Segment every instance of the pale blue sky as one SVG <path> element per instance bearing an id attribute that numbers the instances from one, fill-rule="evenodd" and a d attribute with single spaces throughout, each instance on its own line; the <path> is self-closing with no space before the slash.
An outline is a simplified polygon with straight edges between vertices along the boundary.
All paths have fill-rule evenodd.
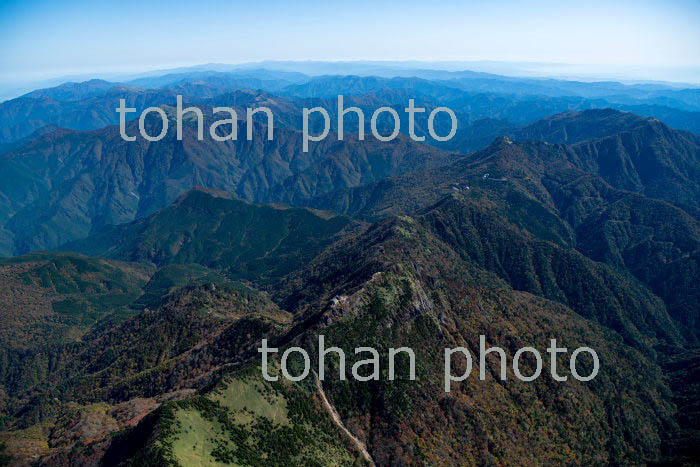
<path id="1" fill-rule="evenodd" d="M 397 2 L 375 1 L 255 1 L 122 1 L 116 2 L 68 0 L 63 2 L 0 0 L 0 80 L 42 79 L 60 75 L 121 71 L 139 71 L 212 62 L 235 63 L 264 60 L 482 60 L 568 63 L 609 67 L 635 67 L 642 79 L 660 79 L 644 71 L 666 67 L 700 67 L 700 0 L 590 2 L 542 1 L 417 1 Z"/>

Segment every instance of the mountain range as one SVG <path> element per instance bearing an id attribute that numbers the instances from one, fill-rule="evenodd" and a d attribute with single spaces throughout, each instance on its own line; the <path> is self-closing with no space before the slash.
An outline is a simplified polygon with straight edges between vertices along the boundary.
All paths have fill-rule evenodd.
<path id="1" fill-rule="evenodd" d="M 505 119 L 519 126 L 559 112 L 597 108 L 614 108 L 661 119 L 674 128 L 696 132 L 700 131 L 700 90 L 648 85 L 626 85 L 608 82 L 589 83 L 551 80 L 522 79 L 479 73 L 415 72 L 411 75 L 389 77 L 356 75 L 332 75 L 310 76 L 300 73 L 259 70 L 221 71 L 199 71 L 172 73 L 118 83 L 95 79 L 78 83 L 68 83 L 52 88 L 36 90 L 19 97 L 0 103 L 0 144 L 7 144 L 27 136 L 45 125 L 55 125 L 72 129 L 87 130 L 118 124 L 118 114 L 114 111 L 121 97 L 139 113 L 148 106 L 173 105 L 176 94 L 183 95 L 185 100 L 195 104 L 235 91 L 252 90 L 273 93 L 281 99 L 335 98 L 339 94 L 358 97 L 386 93 L 399 93 L 400 99 L 385 96 L 385 104 L 405 107 L 408 103 L 400 93 L 408 91 L 411 97 L 435 106 L 444 105 L 460 111 L 465 118 L 459 120 L 465 123 L 486 118 Z"/>
<path id="2" fill-rule="evenodd" d="M 570 83 L 439 72 L 412 77 L 309 76 L 256 70 L 248 75 L 219 72 L 167 75 L 118 84 L 95 81 L 43 90 L 0 104 L 0 125 L 5 143 L 0 156 L 0 274 L 4 284 L 0 298 L 0 445 L 17 465 L 534 465 L 541 464 L 594 465 L 689 464 L 700 460 L 700 352 L 700 149 L 694 92 L 604 83 Z M 429 109 L 446 104 L 464 124 L 449 144 L 424 145 L 403 135 L 391 142 L 356 138 L 358 120 L 348 119 L 344 142 L 332 136 L 301 151 L 300 108 L 321 105 L 331 109 L 337 93 L 347 94 L 347 103 L 369 110 L 385 104 L 401 110 L 409 96 Z M 108 111 L 122 95 L 134 106 L 162 105 L 171 119 L 175 93 L 204 108 L 269 106 L 275 114 L 275 138 L 268 142 L 264 120 L 254 121 L 252 141 L 198 141 L 191 121 L 186 123 L 182 142 L 170 134 L 160 142 L 124 142 Z M 472 377 L 443 391 L 443 348 L 462 346 L 478 354 L 480 336 L 504 349 L 508 362 L 523 345 L 545 350 L 552 338 L 570 350 L 584 345 L 595 349 L 601 362 L 599 375 L 591 382 L 576 381 L 562 357 L 558 365 L 567 382 L 554 381 L 547 370 L 534 382 L 498 378 L 498 357 L 487 357 L 485 381 Z M 358 361 L 354 347 L 374 347 L 381 356 L 381 378 L 365 382 L 340 378 L 337 361 L 327 359 L 322 383 L 314 372 L 300 382 L 263 380 L 257 348 L 263 338 L 280 351 L 297 345 L 317 361 L 320 334 L 348 355 L 347 368 Z M 386 378 L 387 348 L 409 347 L 415 350 L 417 381 Z M 619 110 L 630 104 L 668 111 L 647 117 Z M 520 369 L 531 375 L 536 360 L 523 356 Z M 158 133 L 160 119 L 146 119 L 147 131 Z M 298 372 L 303 362 L 294 356 L 286 364 Z M 408 361 L 398 358 L 397 374 L 405 375 Z M 581 356 L 580 371 L 587 374 L 592 362 Z M 269 371 L 280 373 L 279 352 Z M 418 132 L 426 132 L 426 120 L 417 121 Z M 137 122 L 131 121 L 126 132 L 137 133 Z"/>

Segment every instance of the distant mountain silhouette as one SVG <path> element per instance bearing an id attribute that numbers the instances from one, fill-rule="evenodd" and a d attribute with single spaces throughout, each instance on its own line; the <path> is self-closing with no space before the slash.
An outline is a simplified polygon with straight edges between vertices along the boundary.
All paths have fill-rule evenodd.
<path id="1" fill-rule="evenodd" d="M 655 86 L 626 86 L 619 83 L 584 83 L 550 80 L 530 80 L 483 74 L 470 75 L 448 74 L 451 79 L 430 79 L 434 76 L 444 77 L 444 73 L 415 73 L 426 77 L 330 76 L 311 77 L 298 73 L 261 70 L 240 70 L 235 72 L 193 71 L 141 78 L 123 83 L 112 83 L 101 80 L 92 80 L 81 83 L 66 83 L 56 87 L 38 90 L 0 104 L 0 144 L 13 142 L 26 136 L 42 126 L 52 125 L 81 130 L 97 129 L 118 123 L 116 108 L 120 98 L 126 99 L 128 105 L 140 111 L 147 107 L 174 103 L 174 96 L 181 93 L 189 103 L 200 103 L 234 91 L 249 90 L 269 92 L 293 101 L 308 99 L 335 99 L 338 94 L 355 97 L 383 93 L 382 105 L 406 106 L 409 98 L 427 102 L 433 106 L 448 106 L 460 114 L 462 124 L 467 125 L 476 120 L 491 119 L 507 120 L 517 125 L 523 125 L 559 112 L 610 107 L 660 119 L 675 128 L 700 133 L 700 92 L 696 89 L 677 90 Z M 399 100 L 388 96 L 393 93 L 403 94 Z M 463 151 L 477 149 L 466 145 Z"/>

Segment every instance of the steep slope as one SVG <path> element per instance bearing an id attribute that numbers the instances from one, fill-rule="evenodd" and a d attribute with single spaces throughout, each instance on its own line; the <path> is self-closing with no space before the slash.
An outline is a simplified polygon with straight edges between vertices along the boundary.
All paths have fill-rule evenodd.
<path id="1" fill-rule="evenodd" d="M 3 284 L 0 300 L 0 392 L 2 396 L 1 409 L 5 416 L 19 410 L 22 402 L 27 403 L 26 393 L 36 387 L 46 387 L 46 379 L 57 363 L 57 354 L 52 351 L 59 347 L 77 345 L 94 328 L 120 322 L 135 314 L 128 305 L 140 296 L 152 270 L 145 266 L 57 253 L 38 253 L 22 257 L 0 261 L 0 274 Z"/>
<path id="2" fill-rule="evenodd" d="M 302 269 L 290 275 L 276 290 L 277 299 L 294 312 L 294 321 L 284 334 L 271 334 L 274 347 L 301 346 L 308 350 L 314 363 L 317 357 L 316 335 L 325 334 L 327 342 L 345 349 L 348 369 L 358 358 L 352 348 L 371 345 L 380 353 L 381 375 L 379 381 L 338 380 L 338 365 L 331 359 L 326 361 L 325 397 L 353 435 L 363 443 L 376 464 L 428 462 L 434 464 L 535 462 L 544 458 L 556 463 L 640 463 L 664 459 L 665 436 L 675 433 L 674 408 L 659 368 L 652 358 L 626 345 L 618 334 L 581 317 L 563 305 L 512 290 L 502 281 L 464 259 L 414 218 L 391 218 L 335 244 Z M 312 375 L 301 383 L 264 383 L 257 364 L 245 369 L 234 366 L 221 383 L 201 391 L 200 395 L 164 405 L 133 428 L 108 439 L 47 459 L 47 463 L 69 463 L 101 455 L 136 465 L 148 461 L 190 463 L 212 461 L 252 464 L 262 455 L 285 462 L 325 458 L 321 463 L 353 457 L 351 445 L 331 422 Z M 604 363 L 594 384 L 574 381 L 562 361 L 559 374 L 569 376 L 566 382 L 554 382 L 545 371 L 536 383 L 520 383 L 508 369 L 506 382 L 498 380 L 498 359 L 488 359 L 485 381 L 477 379 L 477 366 L 467 382 L 453 385 L 449 394 L 444 393 L 442 379 L 442 348 L 462 345 L 477 352 L 479 334 L 486 334 L 489 344 L 503 346 L 510 362 L 515 349 L 528 344 L 543 349 L 552 337 L 569 349 L 584 345 L 593 347 Z M 408 361 L 399 358 L 398 379 L 389 382 L 386 372 L 387 348 L 409 346 L 416 352 L 417 382 L 407 381 Z M 156 382 L 173 380 L 150 377 L 145 388 L 158 388 Z M 522 361 L 525 373 L 532 373 L 534 361 Z M 296 357 L 287 363 L 298 370 L 300 362 Z M 248 345 L 257 344 L 264 333 L 255 335 Z M 326 426 L 322 434 L 307 431 Z M 293 435 L 287 429 L 300 424 Z M 590 362 L 581 363 L 590 372 Z"/>
<path id="3" fill-rule="evenodd" d="M 671 350 L 678 340 L 659 300 L 634 281 L 567 248 L 567 225 L 533 201 L 508 214 L 499 197 L 485 188 L 470 188 L 492 199 L 453 194 L 415 217 L 389 218 L 373 225 L 347 229 L 347 218 L 323 217 L 304 209 L 274 209 L 194 191 L 163 211 L 95 238 L 94 247 L 109 254 L 132 254 L 167 265 L 141 288 L 146 292 L 130 306 L 139 312 L 129 319 L 95 327 L 76 344 L 53 346 L 43 382 L 13 395 L 9 410 L 16 429 L 41 422 L 50 428 L 49 449 L 40 452 L 47 466 L 118 458 L 136 465 L 149 459 L 159 463 L 174 459 L 183 464 L 215 459 L 246 463 L 263 455 L 288 463 L 360 458 L 340 429 L 330 424 L 324 436 L 312 429 L 332 422 L 312 377 L 297 385 L 269 385 L 259 380 L 255 349 L 264 337 L 275 347 L 304 346 L 316 362 L 317 334 L 346 350 L 348 368 L 358 359 L 351 349 L 368 345 L 380 351 L 382 375 L 378 381 L 338 380 L 338 366 L 328 359 L 322 390 L 345 427 L 363 444 L 378 466 L 392 462 L 449 464 L 459 461 L 509 463 L 547 459 L 555 463 L 639 463 L 669 459 L 668 441 L 676 437 L 675 405 L 655 357 L 659 344 Z M 442 349 L 462 345 L 476 352 L 479 334 L 505 349 L 510 362 L 516 349 L 529 344 L 544 351 L 551 337 L 569 349 L 584 345 L 594 348 L 603 363 L 595 382 L 575 382 L 563 361 L 558 365 L 568 382 L 554 382 L 545 370 L 537 383 L 520 383 L 509 369 L 506 382 L 497 379 L 497 359 L 488 359 L 486 381 L 473 377 L 445 394 L 442 381 Z M 386 349 L 403 346 L 414 348 L 418 381 L 406 380 L 407 362 L 399 358 L 399 379 L 390 382 L 386 376 Z M 279 307 L 260 293 L 230 282 L 224 275 L 239 277 L 248 260 L 254 262 L 263 255 L 274 267 L 243 270 L 252 283 L 274 281 L 269 290 Z M 544 242 L 529 231 L 559 223 L 559 237 Z M 79 432 L 88 420 L 102 420 L 103 428 Z M 7 433 L 0 436 L 17 452 L 17 439 Z M 517 286 L 555 300 L 514 290 L 503 278 Z M 297 259 L 303 250 L 317 252 L 287 263 L 285 252 Z M 534 360 L 523 360 L 526 375 L 533 371 Z M 287 242 L 300 237 L 308 243 L 299 252 L 297 242 Z M 83 440 L 89 447 L 72 449 L 76 440 Z M 188 263 L 197 261 L 220 270 L 211 270 Z M 93 405 L 107 403 L 97 417 Z M 514 261 L 528 254 L 537 261 Z M 481 178 L 483 185 L 505 183 Z M 284 224 L 295 228 L 278 234 Z M 187 231 L 191 242 L 179 241 Z M 342 228 L 342 237 L 329 245 Z M 523 219 L 527 229 L 513 221 Z M 590 360 L 581 364 L 590 372 Z M 113 437 L 108 433 L 127 428 Z"/>
<path id="4" fill-rule="evenodd" d="M 515 132 L 515 138 L 522 140 L 528 139 L 569 144 L 573 155 L 568 158 L 576 167 L 599 176 L 616 188 L 642 193 L 649 197 L 666 200 L 686 210 L 697 218 L 699 212 L 700 186 L 697 182 L 700 172 L 700 138 L 693 134 L 674 130 L 657 120 L 606 109 L 556 115 L 542 120 Z"/>
<path id="5" fill-rule="evenodd" d="M 305 198 L 342 186 L 354 186 L 365 181 L 373 181 L 419 168 L 434 167 L 448 162 L 453 157 L 450 153 L 400 137 L 386 144 L 369 138 L 364 141 L 349 137 L 339 143 L 332 134 L 326 140 L 311 145 L 309 153 L 302 152 L 302 134 L 294 130 L 275 128 L 274 140 L 268 142 L 266 128 L 255 123 L 251 142 L 246 139 L 246 126 L 239 122 L 237 141 L 216 142 L 209 138 L 198 142 L 193 122 L 188 122 L 183 141 L 177 141 L 174 129 L 175 123 L 170 121 L 171 130 L 163 140 L 150 143 L 141 138 L 133 142 L 123 141 L 116 127 L 91 132 L 59 131 L 46 135 L 17 151 L 0 156 L 0 168 L 7 176 L 0 183 L 1 254 L 19 254 L 33 250 L 50 248 L 88 235 L 107 225 L 127 222 L 165 207 L 195 185 L 233 192 L 248 200 L 269 200 L 277 185 L 296 174 L 304 173 L 309 186 L 297 193 L 287 195 L 290 199 Z M 152 133 L 160 132 L 160 119 L 147 119 L 147 130 Z M 130 122 L 127 134 L 138 134 L 137 123 Z M 326 176 L 328 169 L 337 175 L 328 186 Z M 212 122 L 211 115 L 204 124 L 206 129 Z M 322 164 L 323 169 L 312 169 L 315 164 Z"/>
<path id="6" fill-rule="evenodd" d="M 239 363 L 255 355 L 254 343 L 264 337 L 270 338 L 281 331 L 290 319 L 290 315 L 277 307 L 265 294 L 223 278 L 209 276 L 195 279 L 164 294 L 158 302 L 118 325 L 97 329 L 86 336 L 82 345 L 61 350 L 62 358 L 47 378 L 54 381 L 62 400 L 90 402 L 109 400 L 127 401 L 137 397 L 152 397 L 178 390 L 204 386 L 216 380 L 216 374 L 221 368 Z"/>
<path id="7" fill-rule="evenodd" d="M 40 343 L 62 342 L 79 340 L 86 329 L 113 313 L 118 313 L 142 293 L 142 289 L 152 271 L 147 266 L 90 258 L 78 255 L 55 253 L 37 253 L 22 257 L 0 260 L 0 273 L 3 277 L 2 300 L 3 306 L 0 324 L 0 334 L 2 342 L 16 349 L 31 348 Z"/>
<path id="8" fill-rule="evenodd" d="M 62 248 L 99 256 L 151 262 L 159 265 L 197 263 L 208 267 L 225 271 L 232 278 L 249 280 L 261 284 L 270 283 L 299 268 L 319 253 L 346 229 L 351 230 L 358 226 L 348 218 L 301 208 L 290 208 L 255 205 L 218 193 L 197 189 L 185 194 L 173 205 L 150 216 L 121 226 L 111 227 L 87 239 L 66 245 Z"/>
<path id="9" fill-rule="evenodd" d="M 450 193 L 461 195 L 481 206 L 479 212 L 489 209 L 541 240 L 553 242 L 564 248 L 577 250 L 595 261 L 603 262 L 623 273 L 633 275 L 666 301 L 671 316 L 681 323 L 687 338 L 694 342 L 698 339 L 697 315 L 697 254 L 700 244 L 698 222 L 682 210 L 667 203 L 613 188 L 600 177 L 578 167 L 579 158 L 574 149 L 552 144 L 531 142 L 516 144 L 507 139 L 501 139 L 488 148 L 440 169 L 415 173 L 347 191 L 334 192 L 313 201 L 312 205 L 369 218 L 375 218 L 394 213 L 416 212 L 426 208 Z M 532 289 L 509 279 L 515 287 L 538 293 L 538 286 Z M 689 184 L 687 189 L 694 189 L 698 184 Z M 501 272 L 501 277 L 508 277 L 510 273 Z"/>
<path id="10" fill-rule="evenodd" d="M 670 440 L 667 448 L 669 455 L 674 456 L 680 462 L 691 464 L 696 463 L 700 455 L 700 414 L 697 401 L 700 397 L 700 352 L 696 349 L 680 352 L 670 356 L 661 363 L 668 375 L 669 385 L 673 392 L 673 399 L 678 408 L 678 418 L 679 429 Z"/>
<path id="11" fill-rule="evenodd" d="M 38 129 L 47 125 L 51 125 L 78 130 L 94 130 L 119 123 L 119 115 L 115 110 L 119 104 L 119 99 L 125 99 L 127 106 L 137 108 L 139 113 L 148 107 L 175 103 L 175 93 L 165 90 L 126 87 L 116 85 L 105 91 L 98 85 L 99 91 L 94 93 L 89 91 L 79 98 L 72 99 L 72 90 L 66 90 L 67 95 L 63 95 L 60 89 L 54 88 L 35 94 L 34 93 L 0 103 L 0 143 L 8 143 L 16 141 L 29 135 Z M 137 118 L 139 114 L 131 114 L 129 118 Z"/>
<path id="12" fill-rule="evenodd" d="M 588 140 L 598 139 L 614 135 L 623 131 L 633 131 L 645 125 L 649 120 L 631 113 L 627 113 L 612 109 L 601 109 L 599 110 L 586 110 L 578 112 L 567 112 L 553 115 L 542 119 L 515 131 L 512 137 L 520 141 L 532 140 L 549 142 L 556 144 L 572 144 Z"/>
<path id="13" fill-rule="evenodd" d="M 289 320 L 289 315 L 278 308 L 263 294 L 238 284 L 210 274 L 167 292 L 149 308 L 135 308 L 131 318 L 95 327 L 77 343 L 48 345 L 36 350 L 37 370 L 43 377 L 23 388 L 8 391 L 9 398 L 3 400 L 4 428 L 12 431 L 0 433 L 0 437 L 15 446 L 13 451 L 35 458 L 57 452 L 69 451 L 77 444 L 100 441 L 116 430 L 136 425 L 143 417 L 163 403 L 193 394 L 193 388 L 202 388 L 220 379 L 222 369 L 250 359 L 255 353 L 254 344 L 262 338 L 274 338 Z M 32 439 L 43 440 L 43 447 L 33 446 Z M 25 430 L 34 431 L 34 436 L 24 436 Z M 17 369 L 32 374 L 27 367 Z"/>
<path id="14" fill-rule="evenodd" d="M 553 163 L 558 168 L 567 167 L 598 176 L 615 188 L 637 192 L 652 198 L 662 199 L 683 208 L 697 218 L 697 201 L 700 197 L 697 179 L 700 168 L 700 144 L 697 136 L 686 132 L 674 130 L 658 121 L 608 109 L 558 114 L 509 133 L 516 141 L 536 140 L 554 143 L 572 143 L 565 151 L 555 147 L 543 149 L 537 154 L 538 149 L 526 151 L 521 162 L 511 155 L 509 162 L 510 166 L 497 167 L 504 170 L 519 169 L 518 177 L 525 173 L 538 179 L 548 164 Z M 427 179 L 444 189 L 455 183 L 465 171 L 477 171 L 467 167 L 471 163 L 484 165 L 478 169 L 489 169 L 484 164 L 497 148 L 503 146 L 505 140 L 497 139 L 495 144 L 456 163 L 451 167 L 407 175 L 395 181 L 391 180 L 352 190 L 339 190 L 320 197 L 311 204 L 348 213 L 371 217 L 382 212 L 392 204 L 391 197 L 406 205 L 414 202 L 418 191 L 425 191 L 426 202 L 433 202 L 439 197 L 420 187 L 430 184 Z M 403 188 L 415 187 L 413 196 L 408 193 L 398 194 Z M 381 197 L 387 197 L 386 206 L 382 205 Z"/>
<path id="15" fill-rule="evenodd" d="M 29 135 L 16 141 L 10 143 L 6 143 L 0 144 L 0 154 L 10 152 L 21 148 L 24 146 L 32 143 L 32 141 L 42 136 L 61 129 L 61 128 L 55 125 L 50 124 L 45 126 L 38 129 Z"/>
<path id="16" fill-rule="evenodd" d="M 233 377 L 228 376 L 203 394 L 186 400 L 166 403 L 145 418 L 136 428 L 122 432 L 114 438 L 92 443 L 88 449 L 76 449 L 70 452 L 60 451 L 44 460 L 44 465 L 69 466 L 85 462 L 108 466 L 127 465 L 170 465 L 174 466 L 235 464 L 242 465 L 363 465 L 360 456 L 333 422 L 330 415 L 314 395 L 313 387 L 307 384 L 266 382 L 260 377 L 259 368 L 250 368 Z"/>
<path id="17" fill-rule="evenodd" d="M 194 141 L 191 125 L 185 142 L 121 144 L 114 128 L 85 133 L 59 129 L 0 159 L 9 176 L 0 185 L 1 240 L 9 252 L 89 236 L 62 246 L 102 258 L 48 252 L 0 261 L 6 291 L 0 296 L 1 332 L 7 343 L 0 358 L 0 445 L 27 462 L 48 465 L 336 464 L 355 465 L 368 458 L 377 465 L 634 464 L 692 461 L 697 454 L 697 351 L 682 346 L 699 342 L 700 225 L 692 213 L 697 176 L 696 138 L 647 119 L 608 111 L 560 115 L 525 130 L 538 137 L 570 145 L 500 138 L 484 150 L 452 162 L 454 155 L 402 139 L 390 146 L 353 140 L 316 144 L 308 156 L 299 152 L 299 132 L 286 129 L 268 143 L 263 125 L 255 125 L 255 140 L 219 145 Z M 339 364 L 332 358 L 326 360 L 326 379 L 270 384 L 261 380 L 256 349 L 263 337 L 282 350 L 294 345 L 306 348 L 316 371 L 318 334 L 346 351 L 348 369 L 360 359 L 353 348 L 368 345 L 380 352 L 380 378 L 364 382 L 339 379 Z M 591 382 L 575 381 L 562 356 L 557 365 L 566 382 L 552 379 L 545 350 L 552 338 L 568 349 L 591 346 L 600 356 L 600 374 Z M 446 393 L 443 388 L 443 348 L 468 347 L 474 361 L 472 376 Z M 535 346 L 545 359 L 541 379 L 528 383 L 517 380 L 510 365 L 518 347 Z M 485 380 L 478 379 L 479 334 L 506 350 L 507 380 L 498 379 L 498 357 L 487 357 Z M 387 349 L 405 346 L 415 349 L 417 381 L 408 381 L 406 356 L 398 357 L 398 380 L 387 379 Z M 332 208 L 376 222 L 370 225 L 326 211 L 249 203 L 234 196 Z M 259 105 L 275 98 L 263 93 L 237 92 L 228 96 L 233 105 Z M 537 362 L 524 355 L 520 366 L 531 375 Z M 587 375 L 592 361 L 581 355 L 579 370 Z M 303 363 L 294 356 L 287 361 L 295 374 Z M 191 189 L 195 185 L 215 186 L 228 190 Z M 280 363 L 278 353 L 271 366 L 276 374 Z M 285 112 L 289 101 L 274 101 Z"/>
<path id="18" fill-rule="evenodd" d="M 700 176 L 700 139 L 691 134 L 674 131 L 657 121 L 647 121 L 647 124 L 634 131 L 624 132 L 595 141 L 575 144 L 571 148 L 579 159 L 577 166 L 600 176 L 614 187 L 637 192 L 652 198 L 663 199 L 684 209 L 697 218 L 700 218 L 700 186 L 697 182 Z"/>
<path id="19" fill-rule="evenodd" d="M 405 380 L 386 381 L 385 365 L 379 382 L 338 381 L 336 364 L 329 364 L 326 391 L 345 422 L 368 447 L 377 464 L 423 462 L 448 464 L 460 461 L 508 463 L 547 458 L 555 462 L 623 462 L 641 454 L 631 454 L 643 444 L 650 450 L 657 441 L 629 433 L 631 437 L 618 431 L 629 423 L 645 425 L 668 410 L 662 408 L 665 389 L 650 397 L 656 401 L 646 408 L 639 405 L 625 415 L 642 418 L 607 425 L 607 417 L 615 418 L 613 406 L 602 401 L 613 394 L 604 389 L 610 382 L 620 390 L 646 391 L 632 382 L 634 375 L 618 373 L 631 368 L 627 358 L 633 359 L 652 380 L 660 381 L 655 364 L 621 344 L 621 340 L 555 303 L 512 291 L 493 276 L 467 264 L 452 249 L 411 218 L 390 219 L 324 253 L 307 269 L 289 302 L 320 333 L 351 356 L 353 347 L 368 346 L 378 348 L 384 366 L 386 348 L 406 345 L 416 350 L 418 385 Z M 441 366 L 442 348 L 462 344 L 476 351 L 481 332 L 491 342 L 508 342 L 508 349 L 554 336 L 566 340 L 570 349 L 583 336 L 611 362 L 607 369 L 617 374 L 602 378 L 593 386 L 558 386 L 549 379 L 536 387 L 496 381 L 494 366 L 484 382 L 475 379 L 448 395 L 442 391 Z M 315 354 L 316 340 L 307 334 L 299 337 L 311 354 Z M 567 414 L 567 430 L 556 429 L 562 419 L 548 411 Z M 578 443 L 590 446 L 582 453 Z M 549 422 L 554 428 L 541 430 Z M 508 427 L 508 435 L 498 427 Z"/>
<path id="20" fill-rule="evenodd" d="M 680 333 L 666 311 L 664 304 L 640 283 L 588 258 L 576 251 L 536 237 L 519 225 L 510 223 L 507 215 L 497 203 L 489 203 L 475 198 L 479 194 L 468 198 L 458 195 L 450 196 L 420 214 L 417 220 L 466 259 L 489 271 L 493 272 L 506 281 L 515 289 L 529 292 L 564 304 L 583 316 L 606 326 L 620 333 L 628 344 L 640 347 L 658 342 L 681 343 Z M 525 207 L 519 215 L 530 216 L 538 212 L 527 212 Z"/>

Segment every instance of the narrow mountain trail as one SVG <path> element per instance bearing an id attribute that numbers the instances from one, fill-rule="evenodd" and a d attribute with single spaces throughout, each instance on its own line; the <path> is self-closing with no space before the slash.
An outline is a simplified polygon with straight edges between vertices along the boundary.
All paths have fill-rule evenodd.
<path id="1" fill-rule="evenodd" d="M 322 400 L 324 406 L 331 416 L 335 423 L 341 430 L 353 443 L 366 461 L 372 466 L 376 466 L 364 443 L 352 434 L 344 425 L 339 415 L 328 399 L 323 389 L 320 381 L 317 376 L 316 381 L 317 388 Z"/>

